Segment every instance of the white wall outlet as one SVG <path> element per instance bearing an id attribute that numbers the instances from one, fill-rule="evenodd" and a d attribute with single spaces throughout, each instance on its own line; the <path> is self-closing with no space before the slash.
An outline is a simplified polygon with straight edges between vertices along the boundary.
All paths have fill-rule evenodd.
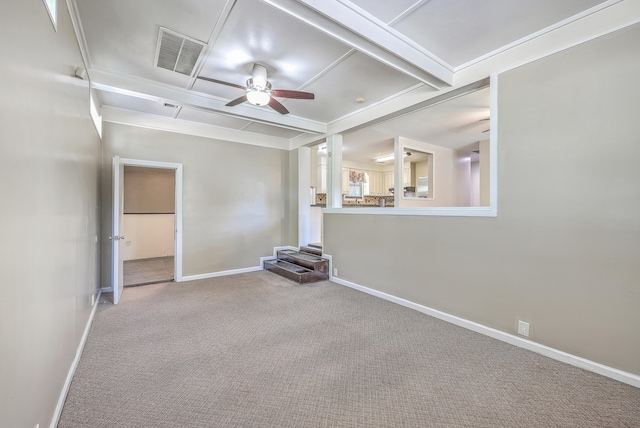
<path id="1" fill-rule="evenodd" d="M 518 334 L 528 337 L 529 335 L 529 330 L 530 324 L 521 320 L 519 320 L 518 323 Z"/>
<path id="2" fill-rule="evenodd" d="M 338 276 L 338 270 L 339 269 L 335 268 L 333 270 L 333 276 L 336 277 Z"/>

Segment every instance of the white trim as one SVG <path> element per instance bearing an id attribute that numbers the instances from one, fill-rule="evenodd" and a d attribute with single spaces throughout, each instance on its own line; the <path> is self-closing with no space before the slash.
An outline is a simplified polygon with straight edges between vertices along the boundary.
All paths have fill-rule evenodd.
<path id="1" fill-rule="evenodd" d="M 81 21 L 79 12 L 77 6 L 76 0 L 66 0 L 67 7 L 78 44 L 85 68 L 89 76 L 89 80 L 91 80 L 90 67 L 91 69 L 91 60 L 89 51 Z"/>
<path id="2" fill-rule="evenodd" d="M 217 277 L 232 275 L 257 271 L 262 270 L 262 266 L 254 266 L 252 267 L 214 272 L 210 273 L 193 275 L 183 276 L 180 282 L 192 281 Z"/>
<path id="3" fill-rule="evenodd" d="M 47 11 L 54 28 L 54 29 L 57 33 L 57 0 L 43 0 L 43 2 Z M 52 2 L 52 4 L 49 3 Z"/>
<path id="4" fill-rule="evenodd" d="M 310 241 L 311 219 L 311 204 L 315 204 L 315 200 L 311 201 L 310 191 L 311 159 L 311 149 L 308 147 L 300 147 L 298 150 L 298 212 L 298 245 L 307 245 Z"/>
<path id="5" fill-rule="evenodd" d="M 103 287 L 100 289 L 100 293 L 109 293 L 113 292 L 113 287 L 111 286 L 109 287 Z"/>
<path id="6" fill-rule="evenodd" d="M 324 208 L 322 213 L 329 214 L 345 214 L 388 215 L 434 216 L 469 217 L 497 217 L 497 211 L 489 207 L 439 207 L 407 208 L 393 207 L 347 208 Z"/>
<path id="7" fill-rule="evenodd" d="M 153 115 L 107 106 L 102 106 L 103 122 L 108 122 L 187 135 L 256 146 L 290 151 L 290 143 L 288 139 L 279 137 L 259 134 L 212 125 L 167 117 Z"/>
<path id="8" fill-rule="evenodd" d="M 80 360 L 96 311 L 101 295 L 102 289 L 99 290 L 86 325 L 75 355 L 69 370 L 59 397 L 50 426 L 50 428 L 55 428 L 58 424 L 63 408 L 67 396 L 69 391 L 70 385 Z"/>
<path id="9" fill-rule="evenodd" d="M 640 388 L 640 376 L 611 367 L 529 340 L 462 318 L 389 294 L 338 278 L 333 276 L 330 269 L 330 281 L 340 284 L 406 307 L 436 318 L 521 348 L 529 350 L 567 364 L 599 374 L 635 387 Z"/>
<path id="10" fill-rule="evenodd" d="M 362 207 L 354 208 L 345 207 L 339 208 L 328 207 L 322 210 L 324 214 L 397 215 L 424 216 L 476 217 L 498 217 L 498 118 L 499 114 L 498 103 L 498 93 L 499 83 L 498 74 L 490 74 L 490 123 L 489 154 L 490 160 L 489 207 L 421 207 L 417 208 L 393 207 L 372 207 L 366 208 Z M 405 144 L 400 142 L 398 137 L 394 137 L 394 160 L 395 164 L 394 171 L 395 195 L 402 195 L 402 176 L 404 160 L 402 156 Z M 446 102 L 452 98 L 448 98 L 440 102 Z M 410 141 L 407 145 L 412 146 Z M 434 178 L 434 189 L 435 187 L 435 176 Z M 424 151 L 427 149 L 419 149 Z"/>
<path id="11" fill-rule="evenodd" d="M 489 163 L 490 167 L 489 174 L 489 206 L 493 213 L 497 216 L 498 206 L 498 170 L 499 166 L 498 155 L 498 124 L 499 114 L 498 103 L 499 79 L 496 73 L 490 74 L 490 83 L 489 87 L 490 93 L 490 112 L 489 151 Z"/>
<path id="12" fill-rule="evenodd" d="M 277 252 L 283 250 L 290 250 L 299 251 L 299 247 L 289 246 L 277 246 L 279 247 L 274 247 L 273 254 L 273 255 L 260 258 L 260 266 L 263 270 L 264 266 L 264 262 L 268 260 L 273 260 L 277 259 Z"/>
<path id="13" fill-rule="evenodd" d="M 179 163 L 175 163 L 155 161 L 120 158 L 120 163 L 125 166 L 137 166 L 154 168 L 171 169 L 175 170 L 175 210 L 174 261 L 174 281 L 179 282 L 183 281 L 182 270 L 183 265 L 182 248 L 182 224 L 183 218 L 182 214 L 183 208 L 183 165 Z"/>
<path id="14" fill-rule="evenodd" d="M 437 89 L 451 85 L 453 81 L 452 66 L 446 66 L 433 55 L 425 50 L 418 49 L 404 37 L 398 37 L 399 33 L 372 17 L 362 15 L 352 8 L 346 8 L 345 4 L 315 0 L 301 0 L 294 2 L 283 0 L 262 0 L 268 4 L 282 11 L 357 50 L 393 68 Z M 399 53 L 410 58 L 400 57 Z"/>
<path id="15" fill-rule="evenodd" d="M 246 103 L 232 107 L 225 106 L 228 100 L 201 92 L 181 88 L 162 83 L 151 81 L 147 79 L 124 74 L 98 66 L 93 66 L 88 72 L 91 78 L 92 86 L 99 90 L 145 99 L 153 102 L 162 103 L 168 102 L 177 105 L 222 114 L 228 116 L 297 131 L 320 134 L 326 133 L 327 125 L 321 122 L 304 118 L 290 114 L 282 115 L 270 109 L 266 109 Z"/>
<path id="16" fill-rule="evenodd" d="M 457 72 L 466 68 L 474 65 L 490 58 L 503 52 L 540 37 L 544 35 L 581 19 L 622 1 L 623 0 L 608 0 L 593 7 L 542 29 L 528 35 L 520 39 L 510 43 L 474 59 L 455 67 L 453 72 Z M 544 55 L 548 56 L 549 54 Z"/>
<path id="17" fill-rule="evenodd" d="M 202 274 L 190 275 L 182 277 L 181 282 L 198 280 L 245 273 L 257 271 L 264 269 L 264 262 L 268 260 L 273 260 L 277 258 L 277 251 L 282 250 L 298 250 L 298 248 L 291 246 L 279 246 L 273 248 L 273 255 L 270 256 L 260 257 L 260 262 L 259 266 L 255 266 L 244 268 L 221 271 Z"/>

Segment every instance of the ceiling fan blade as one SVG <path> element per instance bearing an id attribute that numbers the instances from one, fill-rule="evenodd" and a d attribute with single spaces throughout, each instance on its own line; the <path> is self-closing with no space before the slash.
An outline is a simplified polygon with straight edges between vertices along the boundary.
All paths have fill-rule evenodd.
<path id="1" fill-rule="evenodd" d="M 233 100 L 225 105 L 231 107 L 242 103 L 246 101 L 247 101 L 247 97 L 246 94 L 234 100 Z"/>
<path id="2" fill-rule="evenodd" d="M 272 96 L 294 99 L 314 99 L 315 97 L 313 93 L 299 91 L 291 90 L 285 90 L 275 89 L 271 91 Z"/>
<path id="3" fill-rule="evenodd" d="M 235 84 L 215 79 L 202 76 L 197 76 L 197 79 L 199 79 L 215 83 L 233 87 L 245 90 L 248 89 L 244 86 Z"/>
<path id="4" fill-rule="evenodd" d="M 289 111 L 278 101 L 271 97 L 268 104 L 269 106 L 278 112 L 284 115 L 289 113 Z"/>

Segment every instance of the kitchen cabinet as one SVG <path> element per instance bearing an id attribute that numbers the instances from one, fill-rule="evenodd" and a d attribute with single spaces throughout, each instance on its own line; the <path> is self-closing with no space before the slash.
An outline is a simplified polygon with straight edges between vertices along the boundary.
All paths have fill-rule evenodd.
<path id="1" fill-rule="evenodd" d="M 393 188 L 394 186 L 394 171 L 388 171 L 384 173 L 383 181 L 384 185 L 384 193 L 386 194 L 390 194 L 389 188 Z"/>
<path id="2" fill-rule="evenodd" d="M 384 189 L 383 172 L 369 171 L 369 177 L 370 185 L 369 187 L 371 195 L 379 196 L 385 193 Z"/>
<path id="3" fill-rule="evenodd" d="M 405 165 L 403 171 L 402 179 L 403 181 L 403 186 L 412 186 L 411 177 L 411 169 L 410 165 Z"/>

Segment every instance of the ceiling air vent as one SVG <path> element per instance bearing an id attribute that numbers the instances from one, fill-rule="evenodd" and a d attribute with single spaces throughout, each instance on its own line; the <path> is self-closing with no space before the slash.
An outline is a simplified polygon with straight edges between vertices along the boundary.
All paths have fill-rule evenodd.
<path id="1" fill-rule="evenodd" d="M 157 50 L 156 55 L 156 66 L 190 76 L 193 72 L 196 63 L 202 51 L 204 43 L 167 29 L 161 27 L 159 33 Z"/>

